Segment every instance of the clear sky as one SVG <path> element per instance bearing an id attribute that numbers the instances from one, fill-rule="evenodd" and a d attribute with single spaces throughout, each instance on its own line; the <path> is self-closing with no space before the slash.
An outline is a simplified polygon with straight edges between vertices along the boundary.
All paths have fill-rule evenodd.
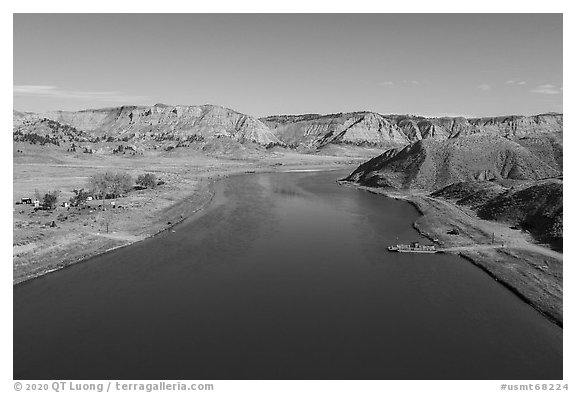
<path id="1" fill-rule="evenodd" d="M 192 105 L 211 103 L 256 116 L 277 114 L 328 113 L 367 110 L 383 113 L 480 116 L 562 112 L 562 14 L 246 14 L 242 15 L 170 14 L 15 14 L 14 22 L 14 109 L 22 111 L 74 110 L 131 104 L 150 105 L 157 103 Z"/>

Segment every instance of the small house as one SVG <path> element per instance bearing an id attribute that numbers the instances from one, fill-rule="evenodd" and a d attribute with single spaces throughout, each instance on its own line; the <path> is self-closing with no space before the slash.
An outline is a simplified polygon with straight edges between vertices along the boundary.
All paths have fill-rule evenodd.
<path id="1" fill-rule="evenodd" d="M 89 196 L 85 199 L 88 201 L 92 201 L 93 199 L 93 197 L 91 196 Z"/>
<path id="2" fill-rule="evenodd" d="M 31 198 L 23 197 L 25 198 L 21 198 L 21 203 L 24 204 L 32 204 L 32 200 Z"/>
<path id="3" fill-rule="evenodd" d="M 65 207 L 66 208 L 70 206 L 70 203 L 66 201 L 64 202 L 62 202 L 62 207 Z"/>
<path id="4" fill-rule="evenodd" d="M 32 202 L 35 208 L 39 208 L 40 206 L 40 202 L 39 200 L 36 200 L 32 201 Z"/>

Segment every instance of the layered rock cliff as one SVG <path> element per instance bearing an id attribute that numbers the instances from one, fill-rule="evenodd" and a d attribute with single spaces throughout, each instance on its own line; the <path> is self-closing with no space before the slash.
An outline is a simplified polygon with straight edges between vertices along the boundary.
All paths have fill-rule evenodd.
<path id="1" fill-rule="evenodd" d="M 385 147 L 404 146 L 410 143 L 425 139 L 443 140 L 478 133 L 499 135 L 507 138 L 522 137 L 533 134 L 554 133 L 563 132 L 563 114 L 545 114 L 533 116 L 509 116 L 466 119 L 462 117 L 450 118 L 427 118 L 416 116 L 385 115 L 369 112 L 356 112 L 326 115 L 313 114 L 290 116 L 272 116 L 260 119 L 281 139 L 290 145 L 302 145 L 320 147 L 330 143 L 338 143 L 379 145 Z"/>
<path id="2" fill-rule="evenodd" d="M 208 140 L 223 138 L 242 144 L 248 142 L 267 147 L 286 144 L 291 147 L 302 147 L 320 149 L 329 145 L 341 145 L 374 146 L 384 148 L 400 148 L 414 142 L 427 139 L 441 141 L 474 134 L 487 134 L 510 138 L 528 138 L 534 134 L 554 134 L 562 131 L 563 119 L 562 114 L 547 114 L 527 117 L 515 116 L 469 119 L 461 118 L 427 118 L 415 116 L 386 115 L 370 112 L 341 113 L 328 115 L 313 114 L 290 116 L 272 116 L 260 119 L 225 108 L 211 105 L 191 106 L 174 106 L 158 104 L 150 107 L 133 106 L 66 112 L 61 111 L 38 114 L 14 112 L 14 129 L 26 133 L 25 125 L 30 125 L 42 119 L 48 119 L 76 129 L 93 137 L 134 142 L 149 140 L 170 140 L 175 141 Z"/>
<path id="3" fill-rule="evenodd" d="M 359 145 L 367 144 L 372 145 L 404 145 L 410 142 L 403 132 L 389 119 L 379 114 L 367 112 L 360 112 L 356 113 L 350 113 L 330 115 L 273 116 L 260 119 L 271 128 L 275 135 L 290 145 L 300 145 L 320 147 L 330 143 L 347 143 Z"/>
<path id="4" fill-rule="evenodd" d="M 252 142 L 262 146 L 270 146 L 283 144 L 270 130 L 267 126 L 257 119 L 230 109 L 212 105 L 192 106 L 171 106 L 159 104 L 149 107 L 128 106 L 73 112 L 53 112 L 45 113 L 38 116 L 68 125 L 93 136 L 102 137 L 112 137 L 126 141 L 152 139 L 159 140 L 163 138 L 174 140 L 187 140 L 191 138 L 205 139 L 220 138 L 229 138 L 239 143 Z"/>

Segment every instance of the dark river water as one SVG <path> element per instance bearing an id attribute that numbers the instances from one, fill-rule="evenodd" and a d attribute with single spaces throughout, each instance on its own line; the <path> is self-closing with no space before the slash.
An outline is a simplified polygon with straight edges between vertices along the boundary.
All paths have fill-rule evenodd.
<path id="1" fill-rule="evenodd" d="M 562 331 L 473 265 L 457 256 L 400 254 L 385 251 L 389 244 L 421 239 L 411 225 L 418 213 L 407 203 L 336 185 L 335 181 L 345 172 L 321 172 L 249 175 L 230 178 L 216 184 L 216 196 L 210 208 L 164 234 L 14 287 L 14 379 L 562 379 Z"/>

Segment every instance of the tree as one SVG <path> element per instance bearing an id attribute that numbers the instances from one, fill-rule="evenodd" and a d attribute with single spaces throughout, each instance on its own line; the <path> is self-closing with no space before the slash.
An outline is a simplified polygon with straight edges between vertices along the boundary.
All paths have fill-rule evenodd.
<path id="1" fill-rule="evenodd" d="M 155 188 L 157 185 L 157 180 L 156 175 L 149 173 L 145 173 L 147 174 L 139 175 L 136 181 L 136 184 L 148 188 Z"/>
<path id="2" fill-rule="evenodd" d="M 112 183 L 111 192 L 114 197 L 127 193 L 131 190 L 134 183 L 133 178 L 128 174 L 124 172 L 120 172 L 122 173 L 117 173 L 113 175 L 112 179 L 113 179 Z"/>
<path id="3" fill-rule="evenodd" d="M 58 199 L 59 192 L 57 191 L 52 191 L 54 192 L 49 192 L 44 195 L 43 202 L 44 207 L 46 207 L 50 209 L 52 209 L 56 206 Z"/>
<path id="4" fill-rule="evenodd" d="M 109 192 L 111 186 L 113 173 L 109 172 L 104 173 L 99 173 L 94 175 L 90 177 L 88 186 L 90 190 L 94 195 L 96 197 L 101 197 L 103 200 Z"/>
<path id="5" fill-rule="evenodd" d="M 109 195 L 116 197 L 129 191 L 133 185 L 133 179 L 129 174 L 122 172 L 117 173 L 107 172 L 105 173 L 101 173 L 91 176 L 89 180 L 89 187 L 95 196 L 99 196 L 101 199 L 105 199 Z"/>
<path id="6" fill-rule="evenodd" d="M 73 191 L 75 195 L 74 196 L 70 198 L 70 203 L 74 205 L 78 205 L 83 204 L 86 202 L 89 195 L 89 191 L 85 191 L 83 188 L 79 190 L 75 189 Z"/>

